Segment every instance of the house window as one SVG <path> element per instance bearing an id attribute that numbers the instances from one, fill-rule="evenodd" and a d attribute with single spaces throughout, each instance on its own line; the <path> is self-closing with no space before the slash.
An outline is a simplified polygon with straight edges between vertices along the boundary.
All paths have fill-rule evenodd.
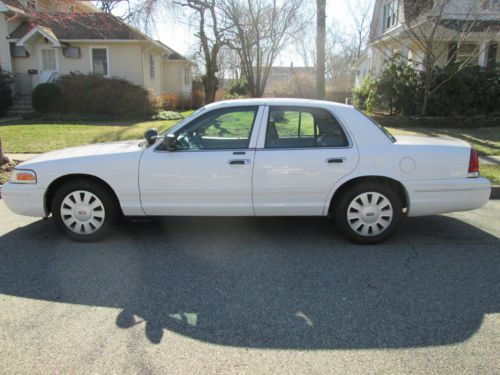
<path id="1" fill-rule="evenodd" d="M 457 64 L 476 65 L 480 50 L 478 44 L 472 43 L 465 43 L 459 45 L 455 42 L 449 44 L 448 63 L 451 64 Z"/>
<path id="2" fill-rule="evenodd" d="M 397 22 L 398 22 L 399 10 L 399 0 L 389 0 L 391 1 L 387 1 L 383 7 L 383 29 L 384 31 L 395 26 L 396 26 Z"/>
<path id="3" fill-rule="evenodd" d="M 189 73 L 189 69 L 188 68 L 184 68 L 184 83 L 185 85 L 189 85 L 190 81 Z"/>
<path id="4" fill-rule="evenodd" d="M 150 79 L 155 79 L 155 59 L 153 54 L 149 54 L 149 58 L 150 74 Z"/>
<path id="5" fill-rule="evenodd" d="M 105 76 L 109 76 L 109 63 L 108 48 L 97 47 L 95 48 L 91 48 L 92 70 L 93 73 L 98 74 Z"/>

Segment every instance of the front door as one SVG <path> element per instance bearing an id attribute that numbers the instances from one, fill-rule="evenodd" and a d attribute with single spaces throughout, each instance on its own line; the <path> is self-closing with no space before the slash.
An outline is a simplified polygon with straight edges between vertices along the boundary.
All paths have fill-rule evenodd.
<path id="1" fill-rule="evenodd" d="M 250 216 L 254 215 L 252 203 L 252 174 L 254 163 L 256 137 L 257 131 L 253 128 L 259 117 L 259 106 L 242 106 L 213 110 L 196 118 L 177 131 L 177 151 L 166 151 L 162 145 L 152 146 L 143 153 L 140 164 L 139 181 L 142 207 L 147 215 L 207 215 Z"/>
<path id="2" fill-rule="evenodd" d="M 260 216 L 268 215 L 318 216 L 325 214 L 325 204 L 330 191 L 337 181 L 354 170 L 358 161 L 358 152 L 335 116 L 327 108 L 270 106 L 267 118 L 267 126 L 260 137 L 255 159 L 253 186 L 253 198 L 255 215 Z"/>
<path id="3" fill-rule="evenodd" d="M 57 51 L 55 48 L 45 47 L 41 47 L 39 50 L 39 77 L 40 83 L 44 83 L 54 78 L 54 77 L 58 72 L 58 64 Z"/>

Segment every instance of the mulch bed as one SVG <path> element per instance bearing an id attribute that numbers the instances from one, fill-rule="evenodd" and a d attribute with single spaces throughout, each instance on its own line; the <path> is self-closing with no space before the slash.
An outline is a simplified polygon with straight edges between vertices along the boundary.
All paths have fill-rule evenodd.
<path id="1" fill-rule="evenodd" d="M 10 177 L 10 173 L 15 166 L 21 163 L 17 160 L 14 160 L 0 166 L 0 186 L 8 181 Z"/>

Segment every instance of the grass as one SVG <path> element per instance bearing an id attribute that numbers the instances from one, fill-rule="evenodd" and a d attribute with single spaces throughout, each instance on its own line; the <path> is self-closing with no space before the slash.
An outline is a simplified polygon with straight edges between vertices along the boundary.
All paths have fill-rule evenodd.
<path id="1" fill-rule="evenodd" d="M 500 185 L 500 166 L 498 165 L 480 165 L 480 172 L 481 176 L 488 178 L 494 185 Z"/>
<path id="2" fill-rule="evenodd" d="M 387 128 L 393 135 L 420 135 L 436 137 L 437 136 L 444 137 L 452 137 L 464 140 L 469 143 L 478 151 L 480 155 L 489 155 L 493 156 L 500 155 L 500 126 L 493 126 L 473 129 L 457 128 L 413 128 L 409 129 L 397 128 Z"/>
<path id="3" fill-rule="evenodd" d="M 121 121 L 107 122 L 63 123 L 35 123 L 25 120 L 9 125 L 0 125 L 0 135 L 5 153 L 41 153 L 58 149 L 86 144 L 101 142 L 107 142 L 142 138 L 145 131 L 151 128 L 155 128 L 160 132 L 165 131 L 178 122 L 178 120 L 168 121 L 164 120 L 160 121 L 132 122 Z M 190 111 L 183 114 L 189 115 Z"/>

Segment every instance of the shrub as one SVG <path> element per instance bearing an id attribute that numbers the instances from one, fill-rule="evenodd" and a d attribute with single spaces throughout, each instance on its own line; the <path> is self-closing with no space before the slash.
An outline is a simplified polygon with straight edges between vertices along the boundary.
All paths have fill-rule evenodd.
<path id="1" fill-rule="evenodd" d="M 223 97 L 223 100 L 229 100 L 240 99 L 240 96 L 236 94 L 226 93 L 225 93 Z"/>
<path id="2" fill-rule="evenodd" d="M 0 69 L 0 116 L 3 116 L 5 114 L 12 103 L 12 93 L 11 86 L 14 81 L 10 72 L 4 71 Z"/>
<path id="3" fill-rule="evenodd" d="M 152 120 L 180 120 L 184 118 L 184 116 L 180 113 L 173 111 L 163 111 L 157 114 L 152 117 Z"/>
<path id="4" fill-rule="evenodd" d="M 195 109 L 197 109 L 203 106 L 204 104 L 204 94 L 203 90 L 199 89 L 194 89 L 194 87 L 193 86 L 192 99 L 192 107 Z"/>
<path id="5" fill-rule="evenodd" d="M 422 78 L 420 73 L 415 70 L 412 66 L 402 60 L 401 55 L 394 55 L 391 59 L 387 67 L 384 71 L 376 86 L 375 86 L 377 94 L 376 96 L 378 100 L 377 104 L 389 109 L 390 114 L 399 113 L 406 115 L 411 115 L 416 113 L 419 107 L 421 94 L 420 91 L 422 87 Z"/>
<path id="6" fill-rule="evenodd" d="M 353 89 L 353 102 L 356 107 L 368 112 L 372 112 L 379 103 L 380 101 L 379 95 L 377 89 L 377 80 L 372 77 L 368 75 L 366 76 L 361 85 Z"/>
<path id="7" fill-rule="evenodd" d="M 429 114 L 434 115 L 468 115 L 487 114 L 497 111 L 500 107 L 500 72 L 491 69 L 487 69 L 477 66 L 473 66 L 456 73 L 454 67 L 436 68 L 433 72 L 433 88 L 437 88 L 429 100 Z"/>
<path id="8" fill-rule="evenodd" d="M 177 109 L 179 101 L 179 97 L 177 94 L 173 93 L 166 93 L 161 96 L 162 104 L 162 108 L 167 111 L 169 111 Z"/>
<path id="9" fill-rule="evenodd" d="M 447 66 L 442 68 L 438 67 L 433 70 L 431 89 L 431 95 L 428 102 L 427 114 L 433 116 L 467 115 L 466 116 L 495 113 L 500 110 L 500 72 L 494 69 L 488 69 L 477 66 L 467 67 L 457 72 L 457 66 Z M 394 56 L 378 80 L 368 77 L 363 81 L 362 85 L 353 90 L 354 104 L 365 111 L 372 112 L 375 108 L 389 110 L 390 114 L 418 115 L 421 111 L 424 94 L 424 80 L 423 73 L 416 70 L 410 65 L 401 60 L 399 56 Z"/>
<path id="10" fill-rule="evenodd" d="M 37 86 L 33 92 L 32 97 L 32 105 L 36 112 L 43 113 L 57 111 L 59 108 L 61 100 L 61 88 L 57 84 L 53 83 L 42 83 Z"/>
<path id="11" fill-rule="evenodd" d="M 133 84 L 124 79 L 118 78 L 106 78 L 102 76 L 94 74 L 78 74 L 73 73 L 61 77 L 58 83 L 61 88 L 62 95 L 61 104 L 61 110 L 67 113 L 103 115 L 115 117 L 127 117 L 140 118 L 149 117 L 158 112 L 161 108 L 161 102 L 160 98 L 141 86 Z"/>
<path id="12" fill-rule="evenodd" d="M 248 89 L 248 84 L 246 80 L 235 80 L 231 85 L 228 90 L 229 94 L 233 95 L 242 96 L 248 95 L 249 90 Z"/>

